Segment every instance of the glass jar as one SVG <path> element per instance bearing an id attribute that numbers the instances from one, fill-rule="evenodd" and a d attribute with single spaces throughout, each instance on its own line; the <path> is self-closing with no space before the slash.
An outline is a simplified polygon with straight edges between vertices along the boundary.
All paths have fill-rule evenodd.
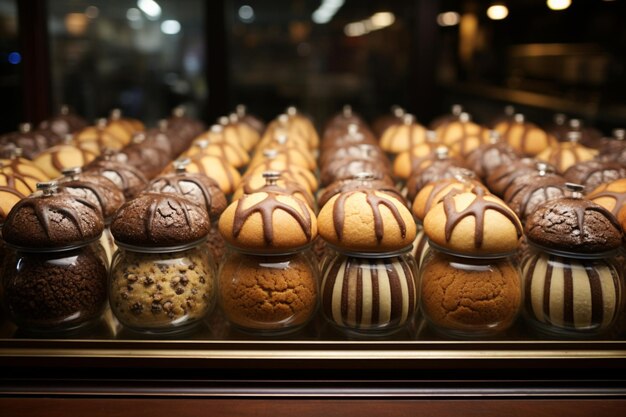
<path id="1" fill-rule="evenodd" d="M 495 335 L 508 329 L 515 321 L 521 309 L 523 296 L 521 274 L 511 257 L 500 256 L 492 258 L 463 257 L 443 250 L 430 242 L 430 248 L 420 269 L 422 301 L 421 310 L 426 321 L 441 333 L 455 337 L 479 337 Z"/>
<path id="2" fill-rule="evenodd" d="M 344 333 L 355 336 L 382 336 L 394 333 L 406 327 L 415 316 L 419 302 L 419 291 L 415 261 L 409 248 L 398 252 L 385 254 L 351 253 L 341 251 L 329 252 L 324 263 L 321 287 L 321 303 L 323 314 L 327 321 Z"/>
<path id="3" fill-rule="evenodd" d="M 524 315 L 527 321 L 540 332 L 560 336 L 594 336 L 609 330 L 623 312 L 624 307 L 623 286 L 623 277 L 614 255 L 598 255 L 594 256 L 553 252 L 539 249 L 531 244 L 522 265 L 524 280 L 525 302 Z"/>
<path id="4" fill-rule="evenodd" d="M 21 329 L 35 331 L 59 331 L 74 330 L 98 321 L 101 317 L 107 302 L 107 290 L 106 286 L 108 267 L 104 250 L 97 240 L 87 245 L 64 250 L 33 252 L 8 248 L 3 269 L 4 304 L 10 319 Z"/>
<path id="5" fill-rule="evenodd" d="M 218 282 L 219 304 L 227 320 L 237 328 L 245 332 L 274 335 L 294 332 L 304 327 L 314 316 L 318 307 L 318 271 L 311 250 L 308 248 L 295 253 L 275 255 L 257 255 L 229 249 L 220 269 Z"/>
<path id="6" fill-rule="evenodd" d="M 114 255 L 109 280 L 109 299 L 112 312 L 122 325 L 134 331 L 149 333 L 164 333 L 184 331 L 200 323 L 213 310 L 216 295 L 215 272 L 205 239 L 188 245 L 168 248 L 157 248 L 135 247 L 118 243 L 118 249 Z"/>

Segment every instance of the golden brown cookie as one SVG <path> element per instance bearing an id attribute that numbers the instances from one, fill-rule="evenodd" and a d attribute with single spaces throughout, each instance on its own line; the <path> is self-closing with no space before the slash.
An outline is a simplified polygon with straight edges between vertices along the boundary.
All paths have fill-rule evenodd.
<path id="1" fill-rule="evenodd" d="M 45 151 L 40 153 L 33 161 L 49 178 L 56 178 L 62 175 L 62 171 L 67 168 L 74 167 L 81 167 L 87 164 L 96 158 L 96 154 L 73 145 L 67 144 L 61 144 L 50 148 Z"/>
<path id="2" fill-rule="evenodd" d="M 423 221 L 426 214 L 433 206 L 442 201 L 445 196 L 454 193 L 459 193 L 470 192 L 477 187 L 487 190 L 482 184 L 477 181 L 462 177 L 457 178 L 446 178 L 432 182 L 427 183 L 419 192 L 414 200 L 411 208 L 413 213 L 418 220 Z"/>
<path id="3" fill-rule="evenodd" d="M 546 162 L 555 166 L 557 172 L 563 174 L 569 168 L 577 163 L 592 160 L 598 153 L 598 151 L 584 146 L 575 142 L 561 142 L 553 146 L 548 147 L 536 156 L 537 159 Z"/>
<path id="4" fill-rule="evenodd" d="M 503 121 L 494 126 L 494 129 L 500 133 L 502 140 L 508 142 L 511 147 L 519 154 L 525 156 L 536 156 L 547 148 L 556 144 L 557 140 L 551 135 L 533 123 L 526 122 L 522 114 L 516 114 L 514 118 Z"/>
<path id="5" fill-rule="evenodd" d="M 416 235 L 416 226 L 411 214 L 402 201 L 392 194 L 374 190 L 357 190 L 341 193 L 331 198 L 324 206 L 318 215 L 318 223 L 320 234 L 327 242 L 339 248 L 355 252 L 391 252 L 410 246 Z"/>
<path id="6" fill-rule="evenodd" d="M 610 211 L 613 215 L 618 216 L 618 214 L 624 205 L 626 205 L 626 177 L 612 182 L 600 185 L 586 196 L 588 199 Z"/>
<path id="7" fill-rule="evenodd" d="M 404 114 L 402 124 L 391 125 L 383 134 L 380 140 L 380 145 L 382 149 L 389 153 L 396 154 L 409 150 L 419 144 L 427 141 L 427 129 L 422 125 L 416 122 L 414 115 Z"/>
<path id="8" fill-rule="evenodd" d="M 222 214 L 219 221 L 219 230 L 226 241 L 233 246 L 246 251 L 269 253 L 289 252 L 312 243 L 317 235 L 317 223 L 314 212 L 305 202 L 293 196 L 275 192 L 259 192 L 251 194 L 244 195 L 238 200 L 230 204 Z"/>
<path id="9" fill-rule="evenodd" d="M 446 196 L 442 201 L 429 210 L 424 219 L 424 230 L 431 242 L 442 248 L 458 254 L 475 255 L 487 255 L 506 254 L 517 249 L 522 232 L 522 225 L 513 211 L 501 200 L 494 196 L 486 194 L 484 190 L 477 188 L 472 192 Z"/>

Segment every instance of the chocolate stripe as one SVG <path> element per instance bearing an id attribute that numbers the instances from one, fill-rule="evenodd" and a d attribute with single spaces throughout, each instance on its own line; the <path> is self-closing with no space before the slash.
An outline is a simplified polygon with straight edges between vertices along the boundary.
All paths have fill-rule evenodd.
<path id="1" fill-rule="evenodd" d="M 525 285 L 525 298 L 524 300 L 527 313 L 532 313 L 534 314 L 532 304 L 532 298 L 531 287 L 534 280 L 534 276 L 536 265 L 540 258 L 540 254 L 535 254 L 529 264 L 524 274 L 523 274 L 525 281 L 524 285 Z M 544 306 L 545 304 L 545 293 L 544 295 Z"/>
<path id="2" fill-rule="evenodd" d="M 600 281 L 600 277 L 592 262 L 585 262 L 583 264 L 589 280 L 591 295 L 591 299 L 592 303 L 591 308 L 591 325 L 594 326 L 602 324 L 603 320 L 604 311 L 602 286 Z"/>
<path id="3" fill-rule="evenodd" d="M 416 292 L 415 287 L 414 276 L 411 269 L 405 262 L 400 261 L 399 264 L 403 270 L 408 289 L 408 316 L 411 317 L 416 308 Z"/>
<path id="4" fill-rule="evenodd" d="M 563 325 L 568 326 L 575 327 L 574 316 L 574 298 L 573 277 L 572 268 L 573 266 L 568 260 L 566 264 L 564 261 L 563 270 Z"/>
<path id="5" fill-rule="evenodd" d="M 551 294 L 550 287 L 553 270 L 552 262 L 556 259 L 550 256 L 546 259 L 546 263 L 547 263 L 545 276 L 543 298 L 543 307 L 544 317 L 550 319 L 550 296 Z"/>
<path id="6" fill-rule="evenodd" d="M 341 267 L 342 263 L 340 258 L 335 257 L 331 262 L 324 277 L 322 296 L 322 303 L 325 315 L 330 319 L 333 319 L 332 309 L 333 305 L 333 291 L 334 287 L 337 277 L 337 275 Z"/>
<path id="7" fill-rule="evenodd" d="M 355 323 L 356 327 L 361 327 L 363 311 L 363 271 L 362 267 L 357 267 L 356 284 L 356 295 L 355 299 L 356 301 L 355 310 L 356 308 L 355 317 Z"/>
<path id="8" fill-rule="evenodd" d="M 372 265 L 370 260 L 366 260 L 371 272 L 372 290 L 372 306 L 371 323 L 375 324 L 379 322 L 380 308 L 380 294 L 377 264 Z"/>
<path id="9" fill-rule="evenodd" d="M 349 294 L 350 290 L 351 270 L 353 267 L 352 262 L 350 258 L 348 258 L 345 263 L 346 264 L 343 276 L 343 279 L 341 291 L 341 318 L 344 323 L 348 322 L 349 316 Z"/>
<path id="10" fill-rule="evenodd" d="M 402 287 L 400 283 L 400 278 L 397 270 L 396 269 L 396 263 L 384 260 L 382 264 L 387 272 L 390 289 L 390 299 L 391 307 L 390 322 L 393 323 L 402 319 L 403 301 Z"/>

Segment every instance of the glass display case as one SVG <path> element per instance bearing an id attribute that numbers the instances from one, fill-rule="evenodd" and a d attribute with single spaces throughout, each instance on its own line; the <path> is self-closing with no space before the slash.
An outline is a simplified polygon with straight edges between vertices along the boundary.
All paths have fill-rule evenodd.
<path id="1" fill-rule="evenodd" d="M 623 1 L 573 1 L 568 11 L 549 11 L 544 1 L 508 0 L 509 18 L 495 21 L 485 15 L 489 1 L 374 1 L 282 0 L 264 2 L 183 0 L 47 1 L 32 0 L 21 2 L 1 1 L 3 54 L 16 46 L 15 38 L 8 29 L 18 19 L 23 60 L 2 71 L 3 91 L 20 90 L 2 122 L 3 131 L 13 130 L 25 118 L 37 123 L 67 103 L 90 121 L 106 115 L 114 107 L 152 127 L 176 105 L 185 104 L 193 116 L 210 124 L 242 103 L 267 121 L 293 103 L 311 115 L 319 127 L 346 102 L 371 122 L 398 103 L 426 124 L 459 102 L 481 122 L 493 120 L 508 102 L 539 122 L 550 123 L 555 112 L 565 112 L 607 132 L 626 123 L 626 102 L 623 18 L 626 14 Z M 108 309 L 95 325 L 69 332 L 40 334 L 19 329 L 0 312 L 0 409 L 11 415 L 65 415 L 90 410 L 90 415 L 143 415 L 170 412 L 185 415 L 211 411 L 216 415 L 328 415 L 387 414 L 485 415 L 520 414 L 621 415 L 626 406 L 626 312 L 607 333 L 583 338 L 545 336 L 519 317 L 507 331 L 470 340 L 436 333 L 419 314 L 401 332 L 364 339 L 337 330 L 319 314 L 296 333 L 259 335 L 242 332 L 230 324 L 218 307 L 200 325 L 181 334 L 138 334 L 123 327 Z"/>

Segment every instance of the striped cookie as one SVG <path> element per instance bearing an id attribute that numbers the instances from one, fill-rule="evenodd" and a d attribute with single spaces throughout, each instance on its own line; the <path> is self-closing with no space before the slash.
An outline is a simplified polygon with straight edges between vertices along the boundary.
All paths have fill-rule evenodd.
<path id="1" fill-rule="evenodd" d="M 411 252 L 415 260 L 418 271 L 419 270 L 427 254 L 430 247 L 427 236 L 425 235 L 423 230 L 420 230 L 417 235 L 413 243 L 413 247 Z"/>
<path id="2" fill-rule="evenodd" d="M 399 257 L 376 259 L 349 257 L 338 255 L 327 264 L 323 276 L 321 297 L 324 314 L 329 321 L 340 327 L 356 331 L 390 331 L 398 329 L 409 321 L 417 310 L 418 296 L 416 288 L 416 278 L 412 262 Z"/>
<path id="3" fill-rule="evenodd" d="M 525 308 L 527 316 L 546 326 L 548 330 L 558 332 L 563 330 L 573 332 L 596 332 L 604 330 L 612 325 L 622 305 L 622 287 L 620 275 L 613 265 L 602 259 L 592 260 L 581 260 L 540 253 L 536 253 L 526 258 L 523 267 L 525 294 Z"/>

